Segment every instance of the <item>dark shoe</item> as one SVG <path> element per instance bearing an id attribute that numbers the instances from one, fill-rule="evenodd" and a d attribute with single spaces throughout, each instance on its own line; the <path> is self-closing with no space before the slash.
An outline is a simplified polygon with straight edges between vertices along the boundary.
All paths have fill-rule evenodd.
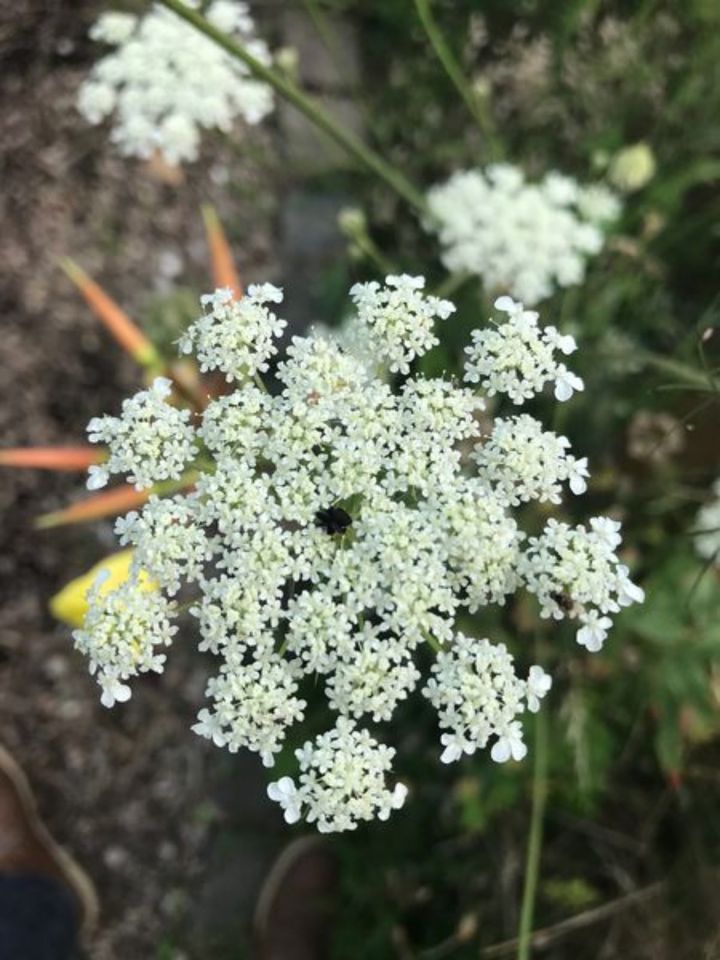
<path id="1" fill-rule="evenodd" d="M 45 878 L 57 882 L 70 893 L 76 905 L 79 924 L 86 934 L 96 924 L 98 910 L 97 899 L 93 884 L 79 865 L 56 843 L 39 817 L 34 797 L 26 777 L 9 752 L 0 745 L 0 877 L 20 876 Z"/>
<path id="2" fill-rule="evenodd" d="M 295 840 L 283 850 L 274 864 L 261 890 L 255 913 L 255 931 L 258 960 L 322 960 L 329 956 L 330 934 L 338 881 L 338 867 L 336 858 L 322 840 L 316 837 L 306 837 Z"/>

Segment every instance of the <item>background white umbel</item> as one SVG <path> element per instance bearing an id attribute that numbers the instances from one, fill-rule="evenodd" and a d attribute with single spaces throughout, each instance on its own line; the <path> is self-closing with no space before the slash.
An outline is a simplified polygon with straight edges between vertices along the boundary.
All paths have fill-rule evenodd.
<path id="1" fill-rule="evenodd" d="M 91 30 L 91 38 L 115 48 L 97 63 L 79 90 L 78 108 L 90 123 L 97 124 L 112 116 L 112 140 L 124 154 L 148 159 L 156 150 L 173 166 L 197 159 L 202 129 L 218 129 L 228 134 L 239 117 L 249 124 L 257 124 L 274 108 L 270 87 L 250 77 L 247 67 L 179 17 L 164 8 L 154 5 L 144 17 L 118 12 L 103 13 Z M 246 4 L 238 0 L 214 0 L 204 14 L 215 27 L 237 37 L 257 60 L 268 65 L 271 59 L 266 43 L 254 36 L 254 25 Z M 188 6 L 198 7 L 196 0 L 187 0 Z"/>
<path id="2" fill-rule="evenodd" d="M 571 178 L 556 172 L 549 173 L 538 183 L 529 182 L 519 167 L 503 163 L 476 170 L 455 172 L 447 181 L 432 188 L 427 197 L 430 212 L 425 227 L 438 236 L 442 261 L 450 271 L 478 275 L 490 297 L 505 292 L 531 306 L 550 296 L 556 289 L 577 285 L 583 280 L 588 259 L 599 253 L 604 244 L 604 228 L 619 216 L 620 203 L 612 192 L 602 184 L 583 186 Z"/>

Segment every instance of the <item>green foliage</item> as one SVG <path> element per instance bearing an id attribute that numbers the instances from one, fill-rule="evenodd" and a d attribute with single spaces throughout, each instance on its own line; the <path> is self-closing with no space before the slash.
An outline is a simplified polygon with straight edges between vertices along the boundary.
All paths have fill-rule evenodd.
<path id="1" fill-rule="evenodd" d="M 588 181 L 605 177 L 618 150 L 641 141 L 651 149 L 658 168 L 646 186 L 627 195 L 619 231 L 591 267 L 586 283 L 541 305 L 543 316 L 581 340 L 577 363 L 588 390 L 556 414 L 554 423 L 590 461 L 594 481 L 574 520 L 592 511 L 623 518 L 627 556 L 646 590 L 647 602 L 620 615 L 603 654 L 590 656 L 551 624 L 545 653 L 555 681 L 550 700 L 550 796 L 543 923 L 622 894 L 631 876 L 636 886 L 664 876 L 687 856 L 685 836 L 717 858 L 717 811 L 706 786 L 683 780 L 698 753 L 716 760 L 720 730 L 720 593 L 717 569 L 704 570 L 687 535 L 709 483 L 718 473 L 716 372 L 720 369 L 718 268 L 720 259 L 720 4 L 711 0 L 513 0 L 433 0 L 431 12 L 450 54 L 488 115 L 506 156 L 535 176 L 552 167 Z M 334 841 L 342 862 L 342 904 L 333 956 L 348 958 L 399 956 L 477 956 L 477 945 L 503 939 L 518 896 L 531 784 L 532 764 L 498 766 L 479 754 L 448 769 L 437 765 L 437 733 L 422 706 L 409 705 L 398 714 L 398 764 L 410 786 L 412 803 L 380 829 L 369 827 Z M 373 148 L 423 189 L 458 168 L 481 165 L 489 160 L 486 118 L 474 119 L 423 30 L 413 0 L 317 0 L 314 9 L 355 17 L 364 36 L 367 85 L 363 92 Z M 312 292 L 321 315 L 336 315 L 351 276 L 376 276 L 383 256 L 399 270 L 424 274 L 435 293 L 450 281 L 417 217 L 381 184 L 364 183 L 359 198 L 368 218 L 368 259 L 331 266 Z M 419 362 L 426 375 L 458 371 L 469 332 L 487 317 L 488 305 L 476 281 L 468 280 L 451 292 L 458 311 L 442 328 L 441 343 Z M 508 643 L 522 664 L 531 663 L 528 637 L 538 631 L 537 611 L 520 603 L 515 610 L 464 619 L 462 630 Z M 195 312 L 194 301 L 183 291 L 152 306 L 147 326 L 154 339 L 168 348 Z M 478 921 L 478 935 L 445 951 L 456 924 L 469 910 Z M 586 948 L 560 948 L 552 957 L 580 960 L 607 954 L 608 945 L 589 939 Z M 673 426 L 641 443 L 641 425 L 660 416 Z M 635 940 L 625 934 L 617 956 L 647 956 Z M 306 722 L 309 736 L 327 719 L 313 703 Z M 355 173 L 318 187 L 355 189 Z M 287 758 L 280 756 L 276 773 L 285 774 Z M 683 792 L 677 805 L 668 785 Z"/>
<path id="2" fill-rule="evenodd" d="M 565 880 L 561 879 L 548 879 L 542 886 L 542 893 L 545 898 L 568 911 L 575 912 L 586 909 L 599 901 L 599 893 L 580 876 Z"/>
<path id="3" fill-rule="evenodd" d="M 157 346 L 163 356 L 172 357 L 177 355 L 177 342 L 181 335 L 196 318 L 198 314 L 197 293 L 187 288 L 177 288 L 170 293 L 156 298 L 150 303 L 144 315 L 144 328 L 150 338 Z"/>
<path id="4" fill-rule="evenodd" d="M 554 631 L 547 646 L 554 678 L 550 723 L 550 800 L 540 922 L 550 922 L 619 895 L 613 869 L 635 876 L 638 886 L 672 868 L 682 855 L 669 830 L 659 839 L 645 810 L 657 807 L 682 835 L 689 829 L 681 810 L 698 810 L 692 829 L 700 846 L 715 835 L 706 787 L 683 779 L 699 750 L 717 754 L 719 728 L 720 598 L 717 570 L 704 570 L 687 535 L 709 483 L 718 473 L 717 390 L 708 371 L 720 369 L 718 326 L 718 269 L 720 253 L 720 5 L 707 0 L 678 5 L 667 0 L 488 0 L 433 0 L 431 14 L 470 86 L 483 92 L 506 156 L 534 175 L 553 167 L 587 181 L 605 178 L 616 151 L 642 141 L 651 149 L 658 169 L 645 187 L 627 195 L 619 232 L 592 266 L 585 284 L 540 306 L 544 317 L 579 338 L 577 359 L 588 390 L 556 415 L 555 426 L 589 457 L 594 481 L 574 520 L 593 512 L 623 518 L 627 558 L 646 590 L 647 602 L 620 615 L 604 652 L 590 657 L 569 637 Z M 427 718 L 412 710 L 402 716 L 399 764 L 411 776 L 412 802 L 380 832 L 342 839 L 345 909 L 337 934 L 337 956 L 446 955 L 438 946 L 452 940 L 452 921 L 473 910 L 481 931 L 469 947 L 458 940 L 447 956 L 477 956 L 477 946 L 504 938 L 497 921 L 519 889 L 498 890 L 499 875 L 523 858 L 532 764 L 499 767 L 480 755 L 439 771 Z M 487 139 L 436 57 L 410 0 L 324 0 L 318 8 L 354 16 L 362 27 L 369 89 L 365 90 L 373 145 L 415 183 L 426 187 L 455 170 L 488 162 Z M 425 274 L 435 291 L 448 280 L 418 220 L 382 188 L 367 184 L 363 198 L 372 242 L 403 271 Z M 489 312 L 476 282 L 469 280 L 451 294 L 459 311 L 442 329 L 442 343 L 421 361 L 422 372 L 457 371 L 469 333 Z M 537 613 L 520 606 L 509 615 L 462 625 L 465 630 L 508 642 L 523 663 Z M 585 948 L 560 949 L 552 957 L 595 958 L 603 945 L 589 937 Z M 617 955 L 645 957 L 645 946 L 627 935 Z M 369 260 L 351 270 L 376 277 L 378 268 Z M 656 438 L 641 435 L 654 422 L 666 424 Z M 684 789 L 676 809 L 671 791 Z M 707 856 L 717 856 L 716 836 Z"/>
<path id="5" fill-rule="evenodd" d="M 627 610 L 623 626 L 630 636 L 638 639 L 642 666 L 637 675 L 637 690 L 654 717 L 656 725 L 655 745 L 659 760 L 666 771 L 678 771 L 682 768 L 685 749 L 720 732 L 717 689 L 713 688 L 713 667 L 720 663 L 720 591 L 715 570 L 703 571 L 697 558 L 687 551 L 680 550 L 669 556 L 646 580 L 647 602 L 639 612 Z"/>

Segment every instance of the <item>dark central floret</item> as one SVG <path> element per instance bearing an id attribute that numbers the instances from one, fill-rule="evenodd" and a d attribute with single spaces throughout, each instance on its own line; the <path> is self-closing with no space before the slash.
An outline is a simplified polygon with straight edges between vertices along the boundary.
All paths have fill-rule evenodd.
<path id="1" fill-rule="evenodd" d="M 318 510 L 315 516 L 316 522 L 324 531 L 330 535 L 335 535 L 344 533 L 352 523 L 352 518 L 344 509 L 334 506 L 329 508 Z"/>

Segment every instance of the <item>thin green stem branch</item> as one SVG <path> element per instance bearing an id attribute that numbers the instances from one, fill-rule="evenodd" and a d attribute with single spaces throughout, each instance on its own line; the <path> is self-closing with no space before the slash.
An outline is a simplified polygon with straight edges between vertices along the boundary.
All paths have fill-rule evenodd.
<path id="1" fill-rule="evenodd" d="M 436 297 L 448 297 L 455 293 L 474 277 L 471 273 L 464 272 L 450 273 L 443 282 L 438 285 L 432 292 Z"/>
<path id="2" fill-rule="evenodd" d="M 342 55 L 337 37 L 316 0 L 302 0 L 305 9 L 322 42 L 331 58 L 339 79 L 343 77 L 344 65 Z"/>
<path id="3" fill-rule="evenodd" d="M 532 808 L 525 869 L 525 877 L 518 937 L 517 960 L 529 960 L 530 954 L 535 902 L 538 882 L 543 833 L 544 818 L 548 789 L 548 738 L 547 721 L 544 711 L 540 710 L 536 717 L 535 729 L 536 729 L 532 793 Z"/>
<path id="4" fill-rule="evenodd" d="M 353 133 L 337 123 L 323 107 L 309 97 L 291 80 L 270 66 L 260 62 L 242 45 L 213 25 L 197 11 L 189 7 L 181 0 L 157 0 L 161 4 L 175 13 L 225 50 L 232 56 L 244 63 L 253 75 L 269 85 L 303 114 L 320 130 L 344 149 L 348 154 L 390 186 L 394 191 L 419 212 L 426 213 L 427 209 L 424 197 L 401 172 L 386 161 Z"/>
<path id="5" fill-rule="evenodd" d="M 385 256 L 372 239 L 366 234 L 356 236 L 353 241 L 360 252 L 366 256 L 379 270 L 384 275 L 394 274 L 398 272 L 397 266 Z"/>
<path id="6" fill-rule="evenodd" d="M 501 143 L 496 133 L 492 119 L 485 105 L 468 83 L 460 66 L 437 25 L 430 10 L 430 0 L 414 0 L 418 15 L 429 40 L 438 58 L 478 125 L 485 139 L 490 159 L 499 159 L 503 152 Z"/>
<path id="7" fill-rule="evenodd" d="M 435 653 L 441 653 L 443 648 L 442 645 L 428 630 L 421 628 L 422 633 L 424 638 L 428 644 Z"/>
<path id="8" fill-rule="evenodd" d="M 660 356 L 648 351 L 642 351 L 641 356 L 646 364 L 662 371 L 673 375 L 680 379 L 683 383 L 698 386 L 710 392 L 714 392 L 712 380 L 706 373 L 673 358 Z"/>

